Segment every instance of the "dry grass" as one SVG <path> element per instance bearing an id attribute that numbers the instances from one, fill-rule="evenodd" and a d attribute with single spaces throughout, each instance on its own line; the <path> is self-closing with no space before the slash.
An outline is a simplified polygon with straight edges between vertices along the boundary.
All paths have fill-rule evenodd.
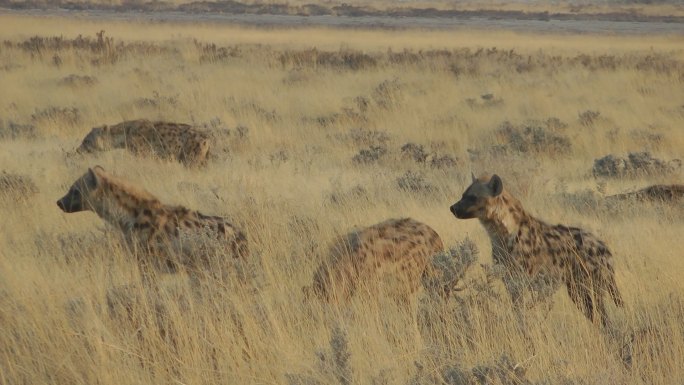
<path id="1" fill-rule="evenodd" d="M 2 171 L 34 181 L 33 196 L 19 204 L 3 199 L 0 205 L 0 384 L 160 384 L 241 383 L 270 384 L 508 384 L 531 383 L 596 384 L 673 384 L 684 378 L 684 293 L 681 242 L 684 226 L 681 207 L 630 202 L 607 208 L 601 197 L 654 184 L 682 184 L 682 171 L 642 174 L 598 180 L 592 173 L 595 158 L 645 151 L 667 161 L 684 157 L 684 54 L 680 37 L 535 36 L 500 33 L 240 29 L 205 25 L 156 25 L 0 16 L 0 163 Z M 609 308 L 616 329 L 604 336 L 588 323 L 562 292 L 555 294 L 551 308 L 538 307 L 527 312 L 529 331 L 522 334 L 490 259 L 487 235 L 477 222 L 457 220 L 447 211 L 469 182 L 470 172 L 496 172 L 531 211 L 550 221 L 584 226 L 606 240 L 616 255 L 617 280 L 627 303 L 625 310 Z M 248 232 L 257 268 L 250 272 L 254 285 L 206 285 L 197 297 L 181 277 L 164 277 L 160 292 L 143 288 L 133 259 L 93 213 L 64 215 L 54 204 L 75 178 L 95 163 L 143 186 L 163 200 L 232 218 Z M 385 298 L 356 297 L 347 308 L 304 302 L 300 287 L 309 284 L 328 242 L 353 227 L 402 216 L 411 216 L 435 228 L 450 249 L 469 237 L 480 250 L 479 260 L 465 276 L 466 289 L 446 304 L 423 297 L 417 315 Z M 218 150 L 206 169 L 189 170 L 175 163 L 135 158 L 124 150 L 83 157 L 69 155 L 92 126 L 139 118 L 160 119 L 196 124 L 216 132 Z"/>

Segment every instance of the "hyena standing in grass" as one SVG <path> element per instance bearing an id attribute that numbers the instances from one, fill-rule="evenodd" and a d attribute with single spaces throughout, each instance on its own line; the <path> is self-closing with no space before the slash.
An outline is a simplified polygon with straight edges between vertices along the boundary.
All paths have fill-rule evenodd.
<path id="1" fill-rule="evenodd" d="M 111 126 L 94 127 L 86 136 L 76 151 L 80 153 L 85 152 L 89 153 L 114 149 L 126 149 L 137 155 L 152 155 L 164 159 L 174 159 L 188 166 L 205 165 L 210 147 L 210 137 L 204 132 L 193 129 L 190 125 L 177 123 L 158 121 L 153 122 L 145 119 L 137 120 L 127 121 Z"/>
<path id="2" fill-rule="evenodd" d="M 431 263 L 433 256 L 444 251 L 442 240 L 436 232 L 427 225 L 410 218 L 391 219 L 369 227 L 352 232 L 336 240 L 330 248 L 328 259 L 322 263 L 314 275 L 312 286 L 303 288 L 306 295 L 313 294 L 328 302 L 347 301 L 361 286 L 370 289 L 377 283 L 391 296 L 400 301 L 410 300 L 422 287 L 421 281 L 424 275 L 434 273 Z"/>
<path id="3" fill-rule="evenodd" d="M 494 175 L 490 178 L 484 177 L 478 179 L 473 176 L 472 184 L 464 192 L 461 200 L 451 206 L 450 210 L 459 219 L 478 218 L 487 231 L 491 240 L 493 257 L 494 262 L 504 265 L 512 276 L 524 279 L 544 274 L 565 284 L 570 298 L 583 312 L 588 319 L 605 327 L 608 323 L 603 296 L 608 293 L 617 306 L 623 306 L 623 301 L 616 285 L 612 254 L 604 242 L 592 234 L 582 229 L 563 225 L 549 225 L 526 212 L 519 201 L 505 190 L 500 176 Z M 519 307 L 522 293 L 518 290 L 507 285 L 515 306 Z"/>
<path id="4" fill-rule="evenodd" d="M 224 246 L 227 255 L 236 258 L 245 257 L 249 255 L 247 241 L 244 234 L 224 218 L 215 216 L 208 216 L 181 206 L 172 206 L 163 204 L 153 195 L 107 173 L 103 168 L 96 166 L 88 171 L 73 184 L 66 195 L 56 202 L 59 208 L 67 213 L 71 213 L 89 210 L 94 212 L 107 222 L 122 231 L 125 238 L 133 249 L 140 249 L 146 257 L 140 261 L 144 267 L 150 265 L 158 269 L 174 271 L 179 265 L 185 266 L 191 272 L 208 268 L 211 255 L 203 249 L 215 242 L 219 246 L 218 255 L 224 256 L 220 249 Z"/>

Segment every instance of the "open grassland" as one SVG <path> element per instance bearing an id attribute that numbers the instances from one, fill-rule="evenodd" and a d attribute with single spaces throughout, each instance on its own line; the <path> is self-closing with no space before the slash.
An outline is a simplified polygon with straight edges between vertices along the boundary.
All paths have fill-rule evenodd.
<path id="1" fill-rule="evenodd" d="M 0 16 L 0 169 L 0 219 L 0 384 L 486 384 L 676 384 L 684 379 L 684 258 L 682 247 L 684 209 L 679 205 L 631 202 L 607 204 L 602 197 L 658 183 L 682 183 L 682 170 L 674 160 L 684 157 L 684 42 L 681 37 L 542 36 L 479 32 L 288 30 L 238 29 L 218 26 L 120 23 Z M 479 222 L 456 220 L 448 210 L 469 183 L 471 173 L 495 172 L 531 212 L 549 221 L 588 228 L 607 242 L 615 253 L 617 280 L 626 302 L 625 309 L 608 308 L 614 327 L 604 334 L 584 319 L 562 290 L 552 297 L 552 307 L 538 306 L 526 312 L 528 332 L 521 331 L 500 281 L 485 276 L 491 263 L 489 241 Z M 94 213 L 63 214 L 54 203 L 77 177 L 96 164 L 149 190 L 164 201 L 231 218 L 246 230 L 253 254 L 247 284 L 205 285 L 198 297 L 182 277 L 163 277 L 160 291 L 143 289 L 134 260 Z M 361 294 L 345 307 L 305 301 L 300 288 L 309 284 L 330 240 L 352 228 L 408 215 L 433 227 L 451 248 L 468 238 L 479 248 L 479 261 L 472 265 L 461 285 L 467 287 L 444 304 L 422 296 L 417 309 Z M 137 158 L 124 150 L 82 156 L 71 153 L 91 127 L 140 117 L 196 124 L 217 135 L 208 167 L 189 170 L 176 163 Z M 594 160 L 610 154 L 620 157 L 646 150 L 656 159 L 621 173 L 593 175 Z"/>

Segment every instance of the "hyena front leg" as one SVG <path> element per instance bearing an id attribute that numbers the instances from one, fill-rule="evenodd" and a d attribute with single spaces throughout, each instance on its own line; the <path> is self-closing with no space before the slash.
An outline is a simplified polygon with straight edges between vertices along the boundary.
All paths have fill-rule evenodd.
<path id="1" fill-rule="evenodd" d="M 526 289 L 528 286 L 529 277 L 518 269 L 513 268 L 508 270 L 503 279 L 506 289 L 510 296 L 516 322 L 519 330 L 525 339 L 528 349 L 535 351 L 535 345 L 531 335 L 526 313 L 527 307 L 524 302 L 524 296 Z"/>

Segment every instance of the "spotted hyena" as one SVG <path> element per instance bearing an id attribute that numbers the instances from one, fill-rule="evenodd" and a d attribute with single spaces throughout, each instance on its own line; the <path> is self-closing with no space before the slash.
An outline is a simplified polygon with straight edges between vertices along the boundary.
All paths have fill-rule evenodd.
<path id="1" fill-rule="evenodd" d="M 592 322 L 600 322 L 605 327 L 607 320 L 603 296 L 607 292 L 618 307 L 623 305 L 623 301 L 616 285 L 612 255 L 605 243 L 594 235 L 582 229 L 563 225 L 550 225 L 534 217 L 525 211 L 520 202 L 504 189 L 500 176 L 494 175 L 491 177 L 473 178 L 472 184 L 466 189 L 460 201 L 450 207 L 451 212 L 459 219 L 478 218 L 490 236 L 494 263 L 502 264 L 513 277 L 538 277 L 543 274 L 558 282 L 564 283 L 571 299 Z M 519 305 L 522 293 L 506 284 L 515 304 Z"/>
<path id="2" fill-rule="evenodd" d="M 210 146 L 209 136 L 204 132 L 193 129 L 191 125 L 142 119 L 123 122 L 112 126 L 95 127 L 86 136 L 76 151 L 80 153 L 85 152 L 89 153 L 121 148 L 126 149 L 137 155 L 151 155 L 166 159 L 174 159 L 190 166 L 205 164 Z"/>
<path id="3" fill-rule="evenodd" d="M 185 266 L 190 271 L 197 268 L 206 268 L 211 254 L 201 252 L 201 248 L 213 245 L 219 246 L 219 255 L 224 255 L 221 249 L 226 246 L 229 255 L 237 258 L 249 256 L 247 241 L 245 234 L 223 218 L 216 216 L 208 216 L 181 206 L 172 206 L 163 204 L 151 194 L 107 173 L 102 167 L 96 166 L 77 179 L 64 197 L 57 201 L 58 207 L 66 213 L 71 213 L 89 210 L 94 212 L 108 223 L 122 231 L 124 237 L 134 249 L 142 249 L 141 255 L 150 256 L 140 261 L 146 266 L 173 270 L 180 265 Z"/>
<path id="4" fill-rule="evenodd" d="M 337 239 L 330 248 L 327 262 L 323 262 L 314 274 L 313 285 L 304 289 L 306 295 L 314 294 L 325 301 L 348 300 L 360 286 L 369 289 L 377 284 L 391 296 L 399 300 L 408 300 L 422 287 L 421 282 L 424 275 L 433 273 L 431 266 L 431 256 L 444 251 L 442 240 L 438 234 L 427 225 L 410 218 L 392 219 L 350 233 Z"/>

